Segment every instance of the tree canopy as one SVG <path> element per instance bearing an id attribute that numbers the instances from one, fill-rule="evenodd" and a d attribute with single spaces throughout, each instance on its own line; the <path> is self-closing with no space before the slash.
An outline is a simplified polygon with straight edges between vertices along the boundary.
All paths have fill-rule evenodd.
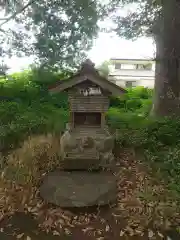
<path id="1" fill-rule="evenodd" d="M 29 0 L 28 2 L 24 0 L 10 0 L 1 5 L 1 11 L 5 12 L 5 17 L 0 19 L 1 41 L 1 56 L 4 54 L 29 55 L 33 55 L 37 57 L 38 62 L 42 65 L 58 66 L 57 67 L 64 65 L 71 66 L 77 64 L 84 59 L 85 55 L 92 45 L 93 38 L 97 36 L 98 30 L 98 20 L 103 19 L 108 13 L 114 9 L 115 5 L 112 0 L 105 1 L 105 2 L 97 0 L 64 0 L 66 1 L 58 0 L 50 0 L 52 1 L 44 0 Z M 16 26 L 11 29 L 11 25 L 7 25 L 13 20 Z"/>
<path id="2" fill-rule="evenodd" d="M 129 8 L 127 13 L 125 16 L 118 14 L 117 10 L 113 15 L 112 13 L 111 18 L 115 23 L 115 27 L 114 29 L 119 36 L 124 37 L 128 39 L 134 39 L 138 37 L 145 36 L 151 36 L 157 33 L 158 31 L 160 18 L 162 10 L 162 1 L 160 0 L 119 0 L 119 7 L 121 7 L 129 5 Z"/>
<path id="3" fill-rule="evenodd" d="M 109 67 L 110 63 L 110 61 L 104 61 L 104 62 L 100 64 L 97 68 L 99 71 L 99 72 L 102 76 L 107 78 L 109 75 L 110 71 Z"/>

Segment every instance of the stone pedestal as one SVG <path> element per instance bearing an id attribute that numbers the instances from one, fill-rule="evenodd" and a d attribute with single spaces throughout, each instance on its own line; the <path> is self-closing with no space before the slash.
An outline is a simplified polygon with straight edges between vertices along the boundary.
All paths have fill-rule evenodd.
<path id="1" fill-rule="evenodd" d="M 91 169 L 91 170 L 100 168 L 105 167 L 109 167 L 114 164 L 114 157 L 112 152 L 114 145 L 114 138 L 108 133 L 107 129 L 97 128 L 84 128 L 80 127 L 82 128 L 78 128 L 71 130 L 67 130 L 61 138 L 61 154 L 62 168 L 66 170 L 87 170 Z"/>
<path id="2" fill-rule="evenodd" d="M 52 172 L 46 176 L 40 189 L 40 193 L 43 198 L 48 202 L 57 205 L 61 207 L 82 207 L 95 206 L 95 205 L 99 206 L 109 204 L 116 201 L 116 179 L 114 175 L 106 172 L 89 172 L 85 171 L 81 172 L 73 171 L 75 172 L 54 171 L 56 172 Z"/>

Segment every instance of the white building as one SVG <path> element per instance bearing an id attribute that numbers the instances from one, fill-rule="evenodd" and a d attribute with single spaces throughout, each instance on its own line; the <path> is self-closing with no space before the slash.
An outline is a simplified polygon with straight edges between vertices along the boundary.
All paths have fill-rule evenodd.
<path id="1" fill-rule="evenodd" d="M 113 58 L 111 59 L 110 60 L 110 64 L 109 68 L 110 70 L 109 79 L 118 85 L 124 87 L 131 87 L 142 86 L 150 88 L 154 88 L 155 72 L 155 61 L 151 60 L 141 59 L 117 59 Z"/>

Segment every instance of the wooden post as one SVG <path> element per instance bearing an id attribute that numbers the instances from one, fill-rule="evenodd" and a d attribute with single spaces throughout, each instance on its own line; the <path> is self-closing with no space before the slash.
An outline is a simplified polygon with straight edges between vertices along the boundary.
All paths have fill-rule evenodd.
<path id="1" fill-rule="evenodd" d="M 71 129 L 74 128 L 74 113 L 70 111 L 70 119 L 69 124 L 70 122 L 70 127 Z"/>
<path id="2" fill-rule="evenodd" d="M 105 112 L 102 112 L 101 115 L 101 128 L 104 128 L 106 123 L 105 122 Z"/>

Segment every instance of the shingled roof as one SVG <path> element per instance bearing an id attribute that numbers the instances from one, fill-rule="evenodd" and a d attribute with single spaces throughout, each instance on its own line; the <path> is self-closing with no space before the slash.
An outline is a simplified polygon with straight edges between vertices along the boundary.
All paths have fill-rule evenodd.
<path id="1" fill-rule="evenodd" d="M 101 76 L 98 71 L 95 67 L 95 64 L 93 63 L 88 59 L 81 65 L 81 68 L 76 74 L 69 78 L 65 80 L 61 81 L 59 81 L 55 84 L 50 86 L 49 89 L 50 93 L 53 93 L 65 91 L 75 86 L 76 85 L 88 80 L 96 84 L 102 88 L 102 89 L 107 90 L 113 95 L 118 96 L 122 94 L 127 92 L 125 89 L 118 86 L 106 78 Z"/>

